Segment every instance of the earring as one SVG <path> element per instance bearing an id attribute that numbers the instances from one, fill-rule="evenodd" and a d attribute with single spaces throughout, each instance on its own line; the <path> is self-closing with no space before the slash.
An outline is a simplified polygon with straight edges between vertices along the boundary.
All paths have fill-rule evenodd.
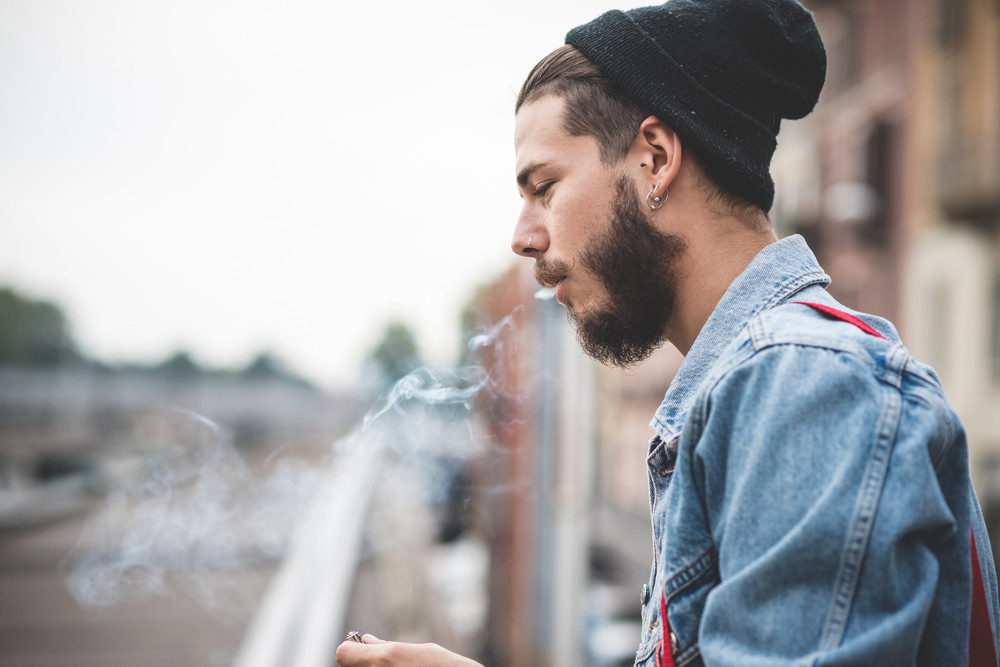
<path id="1" fill-rule="evenodd" d="M 646 197 L 646 204 L 653 210 L 658 210 L 668 198 L 668 188 L 664 189 L 663 197 L 655 196 L 655 193 L 658 186 L 655 183 L 653 187 Z M 649 202 L 652 195 L 654 204 Z"/>
<path id="2" fill-rule="evenodd" d="M 643 161 L 640 165 L 641 169 L 642 168 L 646 167 L 646 163 L 644 162 Z"/>

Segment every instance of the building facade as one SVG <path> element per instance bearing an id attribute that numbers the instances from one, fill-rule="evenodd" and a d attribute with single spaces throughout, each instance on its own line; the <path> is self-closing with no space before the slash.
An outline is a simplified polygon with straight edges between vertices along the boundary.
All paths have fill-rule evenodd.
<path id="1" fill-rule="evenodd" d="M 992 526 L 1000 527 L 1000 3 L 995 0 L 814 0 L 806 4 L 813 10 L 828 50 L 828 80 L 814 115 L 783 128 L 773 169 L 777 183 L 777 200 L 771 216 L 780 235 L 803 233 L 833 280 L 831 292 L 848 306 L 890 318 L 897 324 L 905 344 L 919 358 L 935 367 L 968 432 L 973 477 Z"/>

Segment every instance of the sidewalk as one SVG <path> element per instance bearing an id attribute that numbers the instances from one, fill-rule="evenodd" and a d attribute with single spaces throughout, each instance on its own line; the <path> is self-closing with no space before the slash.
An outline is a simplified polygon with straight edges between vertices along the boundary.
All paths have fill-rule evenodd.
<path id="1" fill-rule="evenodd" d="M 84 515 L 80 514 L 64 520 L 0 534 L 0 667 L 216 667 L 228 665 L 240 642 L 253 605 L 234 605 L 226 609 L 224 618 L 209 613 L 183 592 L 182 586 L 171 586 L 172 596 L 154 596 L 141 603 L 122 603 L 105 612 L 95 613 L 82 610 L 63 584 L 58 573 L 58 565 L 76 542 L 84 522 Z M 251 603 L 257 600 L 272 572 L 270 566 L 231 572 Z"/>

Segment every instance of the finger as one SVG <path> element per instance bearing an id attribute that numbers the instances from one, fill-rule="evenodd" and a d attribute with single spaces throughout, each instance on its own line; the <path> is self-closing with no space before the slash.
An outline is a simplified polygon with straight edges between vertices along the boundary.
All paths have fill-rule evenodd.
<path id="1" fill-rule="evenodd" d="M 370 644 L 376 644 L 389 643 L 383 640 L 382 640 L 371 634 L 367 633 L 362 636 L 365 643 Z"/>
<path id="2" fill-rule="evenodd" d="M 346 640 L 339 645 L 335 654 L 335 662 L 342 667 L 362 667 L 370 664 L 370 656 L 366 656 L 367 649 L 365 645 L 351 640 Z"/>

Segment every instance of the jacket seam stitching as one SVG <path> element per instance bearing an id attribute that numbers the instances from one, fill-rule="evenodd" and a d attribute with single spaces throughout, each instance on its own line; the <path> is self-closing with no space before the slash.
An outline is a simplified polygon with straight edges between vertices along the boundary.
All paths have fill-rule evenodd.
<path id="1" fill-rule="evenodd" d="M 853 601 L 857 588 L 864 559 L 869 543 L 887 471 L 891 448 L 895 438 L 901 406 L 901 398 L 897 392 L 891 390 L 880 418 L 877 441 L 868 464 L 853 514 L 853 519 L 837 576 L 833 599 L 820 643 L 820 649 L 826 652 L 835 648 L 842 642 Z"/>
<path id="2" fill-rule="evenodd" d="M 668 603 L 692 585 L 701 575 L 710 570 L 717 560 L 717 556 L 714 552 L 714 547 L 710 547 L 677 571 L 669 578 L 665 580 L 662 589 L 666 593 Z M 671 589 L 671 585 L 676 583 L 676 587 Z"/>

